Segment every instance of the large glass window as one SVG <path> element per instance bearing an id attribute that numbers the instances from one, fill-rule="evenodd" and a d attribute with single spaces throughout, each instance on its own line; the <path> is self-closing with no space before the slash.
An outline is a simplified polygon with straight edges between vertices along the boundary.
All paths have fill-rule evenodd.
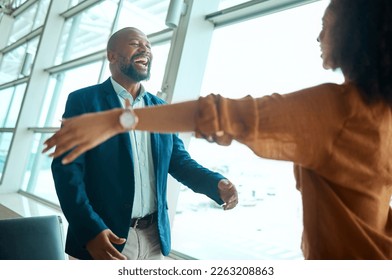
<path id="1" fill-rule="evenodd" d="M 178 202 L 178 206 L 173 225 L 173 249 L 197 259 L 303 259 L 300 247 L 302 228 L 302 214 L 301 197 L 295 186 L 292 163 L 268 160 L 257 157 L 245 146 L 235 143 L 228 147 L 224 147 L 208 143 L 202 139 L 191 139 L 188 150 L 196 160 L 205 166 L 221 173 L 235 184 L 239 192 L 239 204 L 235 209 L 224 212 L 215 203 L 201 195 L 197 195 L 185 187 L 181 191 Z M 214 92 L 230 98 L 239 98 L 249 94 L 256 97 L 276 92 L 283 94 L 302 88 L 325 82 L 343 82 L 342 74 L 323 70 L 320 56 L 320 48 L 317 39 L 321 26 L 321 19 L 326 5 L 326 1 L 321 1 L 215 30 L 202 88 L 202 95 Z"/>
<path id="2" fill-rule="evenodd" d="M 8 154 L 10 146 L 10 145 L 12 139 L 13 133 L 1 132 L 0 133 L 0 182 L 1 182 Z"/>
<path id="3" fill-rule="evenodd" d="M 43 25 L 47 12 L 50 0 L 41 0 L 37 1 L 15 19 L 15 22 L 13 26 L 10 39 L 8 44 L 11 44 L 29 33 L 33 30 Z"/>
<path id="4" fill-rule="evenodd" d="M 60 121 L 65 108 L 65 104 L 69 93 L 78 89 L 98 83 L 99 75 L 103 61 L 98 61 L 93 63 L 71 69 L 67 71 L 58 73 L 51 76 L 47 93 L 47 98 L 45 101 L 40 120 L 44 122 L 39 125 L 41 126 L 48 127 L 56 127 L 60 126 Z"/>
<path id="5" fill-rule="evenodd" d="M 144 33 L 148 34 L 152 33 L 166 29 L 165 21 L 168 8 L 170 1 L 168 0 L 164 0 L 156 1 L 158 0 L 149 1 L 141 0 L 133 1 L 124 1 L 121 11 L 118 24 L 118 29 L 129 26 L 132 26 L 141 29 Z"/>
<path id="6" fill-rule="evenodd" d="M 15 128 L 17 120 L 24 94 L 26 86 L 26 84 L 21 84 L 14 87 L 7 88 L 0 91 L 0 98 L 2 101 L 0 104 L 0 129 L 7 129 L 0 132 L 0 183 L 2 178 L 2 177 L 8 156 L 9 151 L 11 142 L 13 136 L 13 132 L 9 132 L 5 130 L 11 129 L 11 131 Z"/>
<path id="7" fill-rule="evenodd" d="M 99 51 L 104 50 L 111 31 L 118 4 L 118 0 L 109 0 L 107 1 L 103 1 L 67 20 L 64 25 L 62 32 L 63 35 L 60 42 L 55 64 L 59 64 L 71 60 Z"/>
<path id="8" fill-rule="evenodd" d="M 59 204 L 55 190 L 51 170 L 51 165 L 52 159 L 49 157 L 41 153 L 43 145 L 43 141 L 50 137 L 53 134 L 49 133 L 37 133 L 34 135 L 33 146 L 29 158 L 26 171 L 25 173 L 23 185 L 21 189 L 40 198 L 57 205 Z"/>
<path id="9" fill-rule="evenodd" d="M 27 84 L 22 84 L 15 87 L 10 87 L 0 91 L 0 98 L 2 101 L 0 104 L 0 127 L 7 128 L 13 128 L 16 126 L 17 118 L 19 113 L 25 90 Z"/>
<path id="10" fill-rule="evenodd" d="M 15 48 L 4 54 L 4 55 L 1 61 L 0 70 L 0 84 L 15 80 L 22 77 L 30 75 L 31 67 L 34 60 L 39 39 L 36 37 L 26 43 Z"/>
<path id="11" fill-rule="evenodd" d="M 69 93 L 77 89 L 97 83 L 102 65 L 102 61 L 90 64 L 56 74 L 51 76 L 47 92 L 47 96 L 42 111 L 39 125 L 42 127 L 56 127 L 60 126 L 60 122 L 65 108 L 65 104 Z M 46 133 L 36 133 L 33 147 L 31 151 L 22 189 L 28 192 L 54 203 L 58 204 L 50 168 L 51 158 L 41 153 L 43 143 L 50 135 Z"/>

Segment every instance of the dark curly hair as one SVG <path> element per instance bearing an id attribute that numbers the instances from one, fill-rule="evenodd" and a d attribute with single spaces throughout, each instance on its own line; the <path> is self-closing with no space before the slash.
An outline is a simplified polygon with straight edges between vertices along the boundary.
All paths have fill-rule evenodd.
<path id="1" fill-rule="evenodd" d="M 382 101 L 392 106 L 392 0 L 332 0 L 327 8 L 337 20 L 330 26 L 331 38 L 333 43 L 332 50 L 332 61 L 336 68 L 340 68 L 347 79 L 355 84 L 360 88 L 362 96 L 367 103 Z"/>

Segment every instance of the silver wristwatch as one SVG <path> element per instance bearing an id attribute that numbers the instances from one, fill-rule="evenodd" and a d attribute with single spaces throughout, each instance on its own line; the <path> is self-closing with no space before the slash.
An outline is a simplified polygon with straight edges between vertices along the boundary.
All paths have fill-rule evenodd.
<path id="1" fill-rule="evenodd" d="M 128 106 L 130 107 L 126 107 L 121 115 L 120 114 L 119 121 L 122 127 L 126 130 L 130 130 L 134 129 L 138 121 L 138 119 L 132 108 L 132 107 Z"/>

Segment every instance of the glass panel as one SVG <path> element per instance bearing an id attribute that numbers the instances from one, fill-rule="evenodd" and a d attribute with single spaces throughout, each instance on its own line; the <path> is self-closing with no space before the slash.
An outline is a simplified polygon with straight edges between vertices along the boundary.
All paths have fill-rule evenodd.
<path id="1" fill-rule="evenodd" d="M 146 34 L 153 33 L 167 28 L 165 23 L 167 12 L 169 6 L 170 0 L 152 0 L 148 1 L 144 0 L 138 0 L 134 1 L 128 0 L 125 1 L 120 14 L 117 30 L 126 27 L 131 26 L 136 27 L 140 29 Z"/>
<path id="2" fill-rule="evenodd" d="M 67 100 L 68 94 L 77 89 L 89 86 L 97 83 L 102 64 L 102 60 L 94 63 L 69 70 L 65 72 L 59 73 L 51 76 L 39 123 L 38 126 L 51 127 L 56 127 L 60 126 L 60 121 L 64 112 L 66 100 Z"/>
<path id="3" fill-rule="evenodd" d="M 37 48 L 38 42 L 38 36 L 27 43 L 20 46 L 4 54 L 3 58 L 1 62 L 0 73 L 0 84 L 12 81 L 22 77 L 30 75 L 31 67 L 34 60 Z"/>
<path id="4" fill-rule="evenodd" d="M 49 4 L 50 0 L 42 0 L 38 1 L 38 9 L 35 21 L 33 25 L 33 30 L 43 25 L 45 21 L 47 13 L 49 8 Z"/>
<path id="5" fill-rule="evenodd" d="M 63 115 L 68 94 L 77 89 L 98 83 L 97 82 L 102 65 L 102 61 L 100 61 L 90 64 L 60 73 L 51 76 L 42 112 L 38 126 L 50 127 L 60 125 L 60 121 Z M 50 134 L 44 134 L 36 133 L 35 140 L 30 156 L 27 170 L 26 171 L 22 188 L 24 190 L 54 203 L 58 204 L 58 202 L 51 173 L 50 166 L 52 159 L 46 156 L 41 154 L 43 143 L 46 139 L 50 137 Z"/>
<path id="6" fill-rule="evenodd" d="M 13 136 L 13 133 L 1 133 L 0 131 L 0 181 L 1 181 L 5 166 L 10 146 L 11 141 Z"/>
<path id="7" fill-rule="evenodd" d="M 33 30 L 42 25 L 45 19 L 49 4 L 49 0 L 42 0 L 38 1 L 17 17 L 12 28 L 11 37 L 10 35 L 9 45 L 13 43 L 24 36 L 25 36 Z"/>
<path id="8" fill-rule="evenodd" d="M 158 93 L 161 89 L 165 70 L 166 65 L 170 48 L 170 42 L 158 45 L 152 45 L 153 59 L 151 69 L 151 76 L 150 80 L 144 82 L 144 85 L 147 91 L 154 94 Z"/>
<path id="9" fill-rule="evenodd" d="M 24 56 L 26 49 L 26 45 L 22 45 L 4 54 L 1 65 L 0 72 L 0 84 L 14 80 L 15 80 L 20 77 L 20 71 L 22 67 Z"/>
<path id="10" fill-rule="evenodd" d="M 16 8 L 20 6 L 29 0 L 15 0 L 13 2 L 12 0 L 12 5 L 15 9 Z"/>
<path id="11" fill-rule="evenodd" d="M 26 53 L 25 55 L 22 66 L 20 71 L 21 75 L 25 76 L 29 76 L 31 73 L 33 62 L 34 62 L 37 50 L 40 37 L 38 36 L 33 39 L 29 41 L 28 40 Z"/>
<path id="12" fill-rule="evenodd" d="M 30 32 L 34 23 L 35 16 L 37 9 L 37 4 L 34 4 L 16 18 L 13 26 L 10 38 L 9 44 L 13 43 Z"/>
<path id="13" fill-rule="evenodd" d="M 2 101 L 0 104 L 0 127 L 5 127 L 10 128 L 16 126 L 17 119 L 19 114 L 20 108 L 26 88 L 26 84 L 22 84 L 15 87 L 5 89 L 0 91 L 0 98 Z"/>
<path id="14" fill-rule="evenodd" d="M 25 173 L 24 181 L 22 189 L 33 194 L 56 204 L 59 204 L 56 194 L 52 177 L 51 169 L 51 165 L 52 159 L 45 154 L 45 155 L 41 153 L 42 149 L 42 143 L 52 135 L 51 133 L 44 133 L 46 134 L 37 133 L 34 138 L 33 147 L 30 155 L 28 164 L 27 169 Z"/>
<path id="15" fill-rule="evenodd" d="M 69 6 L 69 8 L 73 7 L 86 0 L 71 0 Z"/>
<path id="16" fill-rule="evenodd" d="M 58 64 L 102 50 L 106 48 L 106 44 L 110 34 L 117 7 L 118 0 L 110 0 L 106 1 L 103 1 L 96 5 L 95 5 L 72 18 L 68 19 L 65 24 L 62 33 L 63 35 L 61 39 L 55 64 Z"/>
<path id="17" fill-rule="evenodd" d="M 224 212 L 216 207 L 215 203 L 203 196 L 198 197 L 187 188 L 183 188 L 179 196 L 177 212 L 173 227 L 173 249 L 198 259 L 303 259 L 300 248 L 302 225 L 302 209 L 300 193 L 295 188 L 292 163 L 269 160 L 257 157 L 245 146 L 235 143 L 228 147 L 211 144 L 202 139 L 190 139 L 189 150 L 193 158 L 208 168 L 219 171 L 237 186 L 239 193 L 239 205 L 233 210 Z M 275 92 L 285 93 L 324 82 L 343 82 L 342 74 L 326 71 L 322 68 L 319 45 L 316 39 L 321 29 L 321 18 L 327 3 L 322 1 L 215 30 L 202 88 L 202 95 L 212 92 L 221 94 L 227 97 L 238 98 L 248 95 L 261 96 Z"/>

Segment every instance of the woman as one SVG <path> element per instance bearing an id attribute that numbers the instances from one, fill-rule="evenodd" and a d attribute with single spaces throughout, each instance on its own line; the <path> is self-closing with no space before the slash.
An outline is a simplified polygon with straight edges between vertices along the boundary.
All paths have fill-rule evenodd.
<path id="1" fill-rule="evenodd" d="M 324 84 L 283 95 L 274 94 L 260 98 L 245 97 L 237 100 L 224 98 L 219 95 L 210 95 L 199 100 L 133 111 L 139 119 L 129 129 L 147 130 L 163 132 L 182 131 L 196 131 L 196 136 L 228 146 L 233 139 L 246 145 L 261 157 L 294 162 L 297 187 L 302 194 L 304 227 L 302 245 L 303 252 L 306 259 L 392 259 L 392 211 L 390 205 L 392 190 L 392 76 L 392 4 L 390 0 L 331 0 L 323 17 L 323 28 L 318 39 L 321 45 L 323 64 L 326 69 L 341 69 L 345 78 L 344 84 Z M 80 154 L 118 133 L 127 131 L 118 121 L 124 110 L 117 109 L 101 113 L 64 120 L 62 129 L 47 140 L 44 152 L 55 146 L 56 150 L 51 155 L 55 157 L 73 148 L 63 162 L 70 162 Z"/>

